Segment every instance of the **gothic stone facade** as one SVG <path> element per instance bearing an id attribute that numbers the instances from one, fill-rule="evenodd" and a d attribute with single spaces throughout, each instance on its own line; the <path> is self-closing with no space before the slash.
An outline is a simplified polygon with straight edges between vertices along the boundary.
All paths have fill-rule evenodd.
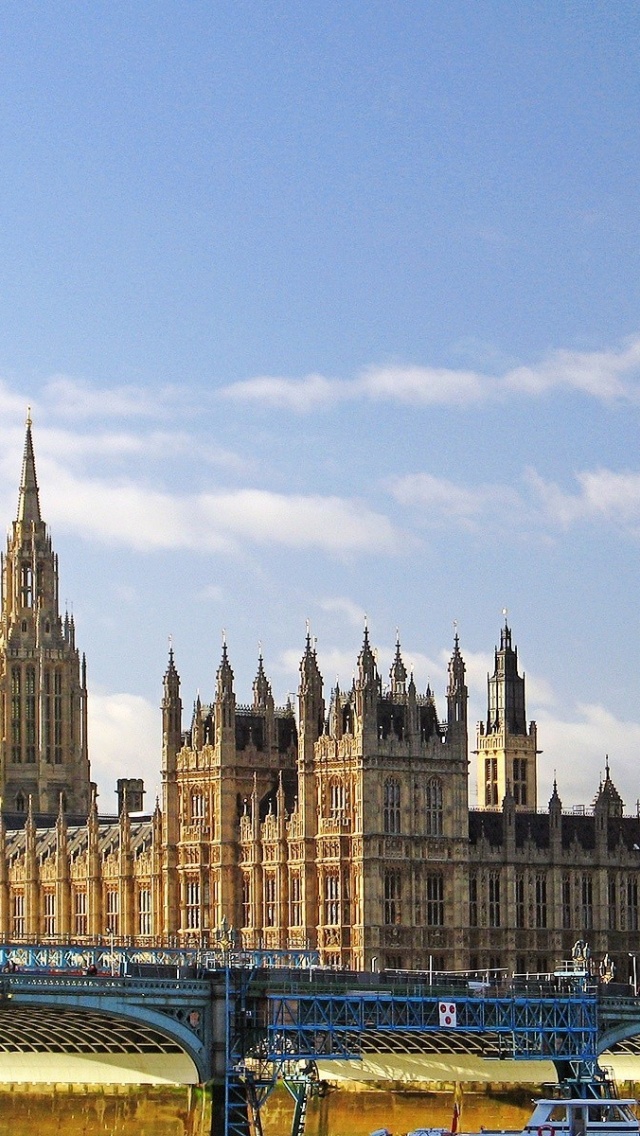
<path id="1" fill-rule="evenodd" d="M 29 423 L 18 508 L 4 561 L 0 643 L 1 758 L 0 875 L 0 937 L 9 940 L 128 940 L 215 945 L 221 926 L 231 927 L 238 949 L 315 948 L 325 965 L 355 968 L 547 970 L 569 955 L 576 939 L 587 939 L 595 956 L 609 952 L 623 976 L 637 944 L 640 915 L 640 818 L 626 816 L 608 769 L 590 811 L 564 813 L 556 785 L 547 809 L 537 811 L 537 741 L 535 724 L 526 722 L 525 683 L 506 623 L 488 682 L 487 716 L 477 729 L 478 808 L 470 809 L 466 668 L 456 636 L 449 665 L 445 718 L 439 718 L 432 690 L 419 693 L 403 662 L 400 643 L 384 686 L 366 630 L 352 687 L 325 695 L 314 644 L 308 635 L 302 657 L 297 706 L 276 707 L 261 657 L 249 705 L 238 705 L 225 643 L 211 703 L 196 702 L 188 729 L 184 729 L 179 677 L 171 651 L 163 685 L 163 799 L 151 816 L 136 815 L 142 796 L 139 780 L 119 783 L 120 816 L 100 816 L 90 778 L 86 732 L 86 670 L 76 651 L 73 621 L 58 615 L 57 563 L 40 512 Z"/>

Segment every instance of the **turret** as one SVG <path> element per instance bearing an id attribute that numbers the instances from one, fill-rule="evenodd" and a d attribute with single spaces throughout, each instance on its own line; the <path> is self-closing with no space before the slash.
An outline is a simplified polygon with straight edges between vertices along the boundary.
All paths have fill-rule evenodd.
<path id="1" fill-rule="evenodd" d="M 500 647 L 495 649 L 494 674 L 488 677 L 487 723 L 479 723 L 477 735 L 478 773 L 478 803 L 481 808 L 499 808 L 509 782 L 517 809 L 535 809 L 537 802 L 537 736 L 535 723 L 531 723 L 527 730 L 525 703 L 525 678 L 518 673 L 518 654 L 512 645 L 511 631 L 506 621 L 501 631 Z"/>
<path id="2" fill-rule="evenodd" d="M 555 855 L 555 859 L 558 859 L 561 851 L 562 831 L 562 802 L 559 796 L 556 777 L 554 775 L 553 790 L 548 806 L 550 833 L 550 846 Z"/>
<path id="3" fill-rule="evenodd" d="M 447 740 L 450 745 L 456 745 L 459 749 L 459 757 L 467 759 L 467 715 L 468 693 L 465 678 L 465 665 L 459 649 L 459 638 L 456 630 L 454 641 L 454 647 L 448 668 L 449 680 L 447 690 Z"/>
<path id="4" fill-rule="evenodd" d="M 525 715 L 525 678 L 518 674 L 518 662 L 517 649 L 513 649 L 511 643 L 511 631 L 505 619 L 505 624 L 501 631 L 500 648 L 495 649 L 494 675 L 488 678 L 488 702 L 487 733 L 503 728 L 510 734 L 526 735 L 527 731 Z"/>
<path id="5" fill-rule="evenodd" d="M 394 660 L 390 672 L 390 692 L 394 701 L 404 701 L 407 691 L 406 687 L 407 673 L 401 654 L 399 637 L 396 638 L 396 648 Z"/>
<path id="6" fill-rule="evenodd" d="M 234 675 L 228 658 L 226 638 L 224 638 L 221 661 L 216 676 L 215 717 L 215 736 L 221 747 L 220 751 L 235 747 L 235 715 L 236 701 L 233 687 Z"/>
<path id="7" fill-rule="evenodd" d="M 175 760 L 182 743 L 182 702 L 180 696 L 180 679 L 175 666 L 173 648 L 170 646 L 168 665 L 163 680 L 162 721 L 163 751 L 163 770 L 167 773 L 175 772 Z"/>
<path id="8" fill-rule="evenodd" d="M 323 692 L 323 681 L 318 666 L 316 650 L 307 631 L 305 650 L 300 665 L 299 705 L 300 755 L 306 765 L 313 761 L 313 746 L 323 731 L 325 711 Z"/>
<path id="9" fill-rule="evenodd" d="M 358 658 L 355 688 L 355 700 L 356 712 L 359 728 L 363 736 L 365 748 L 374 748 L 376 744 L 378 731 L 377 726 L 377 705 L 382 693 L 382 686 L 377 667 L 375 656 L 371 647 L 369 639 L 368 627 L 365 622 L 363 644 Z"/>
<path id="10" fill-rule="evenodd" d="M 265 749 L 269 753 L 274 742 L 275 727 L 274 718 L 274 701 L 271 686 L 265 674 L 262 654 L 260 651 L 258 663 L 258 670 L 253 685 L 253 707 L 256 712 L 264 714 L 265 722 Z"/>

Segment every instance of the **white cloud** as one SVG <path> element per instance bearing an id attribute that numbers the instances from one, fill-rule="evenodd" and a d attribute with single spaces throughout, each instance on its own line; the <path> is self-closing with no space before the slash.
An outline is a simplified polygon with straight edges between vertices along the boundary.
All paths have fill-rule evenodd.
<path id="1" fill-rule="evenodd" d="M 335 554 L 348 554 L 366 550 L 387 553 L 396 552 L 400 545 L 399 535 L 387 517 L 355 499 L 313 495 L 287 495 L 251 489 L 224 492 L 180 495 L 149 489 L 133 483 L 116 483 L 78 478 L 51 461 L 47 468 L 48 520 L 60 529 L 70 529 L 105 542 L 125 545 L 139 550 L 178 549 L 233 551 L 244 540 L 259 544 L 277 544 L 292 548 L 314 548 Z"/>
<path id="2" fill-rule="evenodd" d="M 489 375 L 474 370 L 411 365 L 369 366 L 353 379 L 335 379 L 313 373 L 300 379 L 277 376 L 263 376 L 230 384 L 220 390 L 225 397 L 305 413 L 346 400 L 382 401 L 415 406 L 466 406 L 509 397 L 514 394 L 538 397 L 553 389 L 572 389 L 604 402 L 620 401 L 636 403 L 640 402 L 640 337 L 633 337 L 618 350 L 583 352 L 560 349 L 552 352 L 536 365 L 511 368 L 501 375 Z"/>
<path id="3" fill-rule="evenodd" d="M 522 513 L 523 501 L 521 495 L 514 488 L 498 485 L 477 485 L 473 487 L 462 486 L 427 473 L 418 473 L 392 479 L 389 486 L 392 494 L 400 504 L 421 508 L 428 515 L 430 520 L 450 525 L 453 520 L 467 527 L 472 527 L 489 513 L 499 512 L 503 518 L 506 510 L 509 514 L 518 515 Z"/>
<path id="4" fill-rule="evenodd" d="M 233 492 L 203 495 L 201 499 L 203 510 L 211 522 L 226 532 L 262 543 L 276 543 L 291 547 L 320 547 L 327 551 L 342 553 L 368 549 L 384 552 L 398 551 L 399 535 L 386 517 L 372 510 L 361 501 L 333 496 L 304 495 L 285 495 L 262 490 L 246 489 Z"/>
<path id="5" fill-rule="evenodd" d="M 528 471 L 527 477 L 549 520 L 565 528 L 582 520 L 603 520 L 635 532 L 640 531 L 640 473 L 631 471 L 617 472 L 607 469 L 598 469 L 591 471 L 581 471 L 575 475 L 580 489 L 577 493 L 567 492 L 554 483 L 547 482 L 534 471 Z"/>
<path id="6" fill-rule="evenodd" d="M 118 778 L 142 777 L 145 783 L 145 810 L 153 810 L 156 796 L 160 793 L 161 775 L 161 723 L 158 708 L 140 696 L 126 693 L 109 693 L 91 688 L 88 699 L 88 737 L 92 779 L 98 783 L 101 810 L 110 813 L 117 813 L 116 783 Z"/>
<path id="7" fill-rule="evenodd" d="M 436 526 L 457 524 L 470 530 L 477 530 L 496 514 L 509 523 L 511 533 L 563 529 L 583 521 L 610 524 L 633 535 L 640 535 L 640 473 L 629 471 L 618 472 L 602 468 L 577 472 L 573 477 L 579 489 L 573 492 L 545 479 L 534 469 L 524 470 L 521 487 L 493 484 L 461 485 L 425 472 L 410 474 L 392 479 L 388 483 L 390 494 L 402 505 L 419 511 L 421 522 Z"/>
<path id="8" fill-rule="evenodd" d="M 557 775 L 559 793 L 564 805 L 583 804 L 590 805 L 597 792 L 600 777 L 604 775 L 607 754 L 610 762 L 610 775 L 625 803 L 625 813 L 635 813 L 637 800 L 640 795 L 640 784 L 638 780 L 638 754 L 640 750 L 640 722 L 619 720 L 603 705 L 578 703 L 573 720 L 558 718 L 544 711 L 537 713 L 538 739 L 543 755 L 539 763 L 539 803 L 542 808 L 551 796 L 554 774 Z"/>
<path id="9" fill-rule="evenodd" d="M 360 628 L 364 627 L 365 612 L 362 607 L 347 597 L 333 597 L 324 599 L 320 603 L 321 610 L 331 613 L 335 613 L 340 616 L 344 617 L 349 625 Z"/>
<path id="10" fill-rule="evenodd" d="M 504 385 L 518 391 L 531 394 L 539 394 L 555 387 L 565 387 L 575 389 L 603 401 L 620 400 L 638 402 L 640 395 L 640 337 L 629 340 L 619 351 L 612 350 L 596 352 L 576 352 L 560 349 L 552 353 L 537 367 L 521 367 L 513 369 L 504 376 Z"/>
<path id="11" fill-rule="evenodd" d="M 334 401 L 341 396 L 341 391 L 344 385 L 335 380 L 330 380 L 321 375 L 311 374 L 299 380 L 273 376 L 261 376 L 237 382 L 222 388 L 221 392 L 227 397 L 238 401 L 258 403 L 275 407 L 286 408 L 305 413 Z"/>
<path id="12" fill-rule="evenodd" d="M 155 419 L 167 417 L 172 414 L 179 399 L 184 403 L 184 390 L 169 386 L 150 389 L 127 384 L 119 387 L 101 388 L 93 386 L 88 383 L 66 375 L 54 375 L 43 386 L 43 399 L 50 412 L 71 419 L 102 418 L 142 418 Z"/>

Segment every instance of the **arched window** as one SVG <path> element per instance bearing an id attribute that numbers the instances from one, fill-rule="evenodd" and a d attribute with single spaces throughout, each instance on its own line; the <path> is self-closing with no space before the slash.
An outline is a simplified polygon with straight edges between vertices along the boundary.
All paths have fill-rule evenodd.
<path id="1" fill-rule="evenodd" d="M 384 788 L 384 797 L 383 818 L 384 832 L 387 834 L 396 834 L 400 832 L 400 781 L 396 778 L 389 778 L 385 781 Z"/>
<path id="2" fill-rule="evenodd" d="M 33 571 L 31 565 L 23 564 L 21 571 L 21 598 L 22 606 L 30 608 L 33 606 Z"/>
<path id="3" fill-rule="evenodd" d="M 385 872 L 384 881 L 384 923 L 388 926 L 401 924 L 402 920 L 401 895 L 402 895 L 402 880 L 400 872 L 395 870 Z"/>
<path id="4" fill-rule="evenodd" d="M 18 765 L 22 760 L 22 746 L 21 719 L 22 715 L 21 710 L 22 705 L 21 698 L 21 670 L 19 666 L 13 666 L 11 673 L 11 714 L 12 762 Z"/>
<path id="5" fill-rule="evenodd" d="M 203 794 L 198 791 L 194 791 L 191 795 L 191 823 L 197 824 L 205 819 L 205 799 Z"/>
<path id="6" fill-rule="evenodd" d="M 335 779 L 330 782 L 330 799 L 329 803 L 330 811 L 330 818 L 337 819 L 344 815 L 345 807 L 345 786 L 339 781 Z"/>
<path id="7" fill-rule="evenodd" d="M 427 782 L 425 795 L 426 817 L 426 834 L 429 836 L 441 836 L 443 833 L 443 800 L 442 785 L 439 779 L 434 777 Z"/>
<path id="8" fill-rule="evenodd" d="M 26 680 L 25 687 L 25 740 L 26 744 L 25 753 L 25 759 L 27 763 L 35 763 L 36 759 L 36 698 L 35 667 L 27 666 L 25 676 Z"/>

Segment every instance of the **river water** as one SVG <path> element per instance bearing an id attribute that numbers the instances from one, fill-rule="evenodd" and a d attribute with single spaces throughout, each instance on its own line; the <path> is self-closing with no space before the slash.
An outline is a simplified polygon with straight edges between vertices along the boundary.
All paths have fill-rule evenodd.
<path id="1" fill-rule="evenodd" d="M 0 1087 L 0 1136 L 138 1136 L 212 1136 L 210 1102 L 198 1088 L 135 1086 L 104 1090 L 18 1085 Z M 352 1089 L 331 1091 L 325 1098 L 312 1100 L 308 1109 L 305 1136 L 366 1136 L 384 1126 L 395 1136 L 401 1136 L 416 1127 L 450 1127 L 453 1108 L 453 1093 L 372 1090 L 360 1091 Z M 530 1115 L 534 1085 L 506 1090 L 463 1094 L 461 1131 L 479 1132 L 482 1126 L 520 1130 Z M 264 1136 L 290 1136 L 293 1104 L 287 1092 L 279 1085 L 263 1111 Z M 638 1089 L 638 1085 L 624 1086 L 624 1095 L 628 1089 Z"/>
<path id="2" fill-rule="evenodd" d="M 185 1087 L 160 1088 L 144 1086 L 102 1090 L 21 1085 L 0 1087 L 0 1136 L 148 1136 L 210 1136 L 211 1127 L 209 1102 L 199 1090 Z M 386 1127 L 396 1136 L 418 1126 L 447 1126 L 451 1123 L 453 1094 L 348 1090 L 331 1092 L 324 1098 L 310 1101 L 305 1136 L 367 1136 L 377 1128 Z M 507 1095 L 469 1094 L 463 1098 L 462 1128 L 479 1131 L 481 1125 L 520 1128 L 530 1113 L 530 1090 L 515 1089 Z M 293 1106 L 290 1098 L 281 1085 L 270 1099 L 263 1113 L 264 1136 L 290 1136 Z"/>

